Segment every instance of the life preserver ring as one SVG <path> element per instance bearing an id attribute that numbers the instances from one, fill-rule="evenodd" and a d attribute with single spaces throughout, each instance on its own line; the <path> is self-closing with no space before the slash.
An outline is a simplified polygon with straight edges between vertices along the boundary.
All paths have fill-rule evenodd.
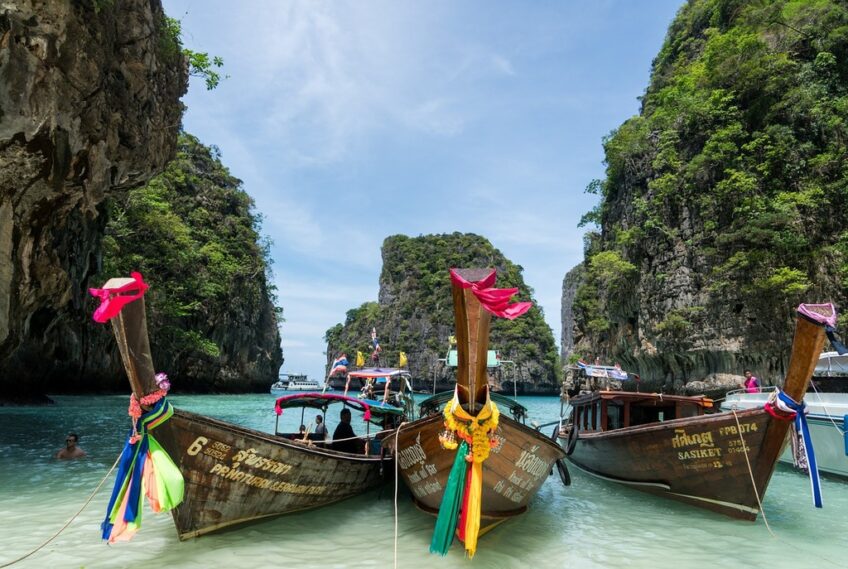
<path id="1" fill-rule="evenodd" d="M 573 452 L 575 448 L 578 437 L 578 430 L 576 424 L 572 423 L 568 434 L 567 441 L 565 447 L 565 452 L 566 456 L 570 456 Z"/>

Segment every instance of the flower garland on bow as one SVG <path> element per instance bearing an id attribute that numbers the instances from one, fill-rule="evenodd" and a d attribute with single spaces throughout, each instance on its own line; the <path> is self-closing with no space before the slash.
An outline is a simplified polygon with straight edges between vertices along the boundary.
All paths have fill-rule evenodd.
<path id="1" fill-rule="evenodd" d="M 445 429 L 439 436 L 441 447 L 451 450 L 458 448 L 457 437 L 465 441 L 471 449 L 464 459 L 468 462 L 476 462 L 481 463 L 488 458 L 490 451 L 498 442 L 492 437 L 498 426 L 499 420 L 499 410 L 496 404 L 492 403 L 491 414 L 484 418 L 474 417 L 467 421 L 458 420 L 456 412 L 453 404 L 446 405 L 443 412 Z"/>
<path id="2" fill-rule="evenodd" d="M 133 419 L 132 426 L 132 432 L 129 439 L 134 443 L 138 441 L 140 436 L 137 430 L 137 424 L 143 413 L 142 406 L 149 408 L 165 397 L 171 386 L 167 374 L 159 372 L 155 375 L 155 379 L 159 388 L 158 390 L 143 397 L 139 400 L 133 392 L 130 396 L 130 401 L 128 411 L 128 415 Z"/>
<path id="3" fill-rule="evenodd" d="M 445 430 L 438 436 L 442 447 L 449 450 L 458 449 L 445 489 L 430 547 L 431 552 L 446 555 L 456 531 L 465 544 L 469 557 L 474 557 L 480 526 L 482 487 L 482 463 L 489 457 L 491 449 L 495 446 L 494 434 L 499 424 L 499 408 L 487 395 L 486 401 L 475 417 L 464 410 L 460 404 L 457 388 L 453 398 L 443 410 Z"/>

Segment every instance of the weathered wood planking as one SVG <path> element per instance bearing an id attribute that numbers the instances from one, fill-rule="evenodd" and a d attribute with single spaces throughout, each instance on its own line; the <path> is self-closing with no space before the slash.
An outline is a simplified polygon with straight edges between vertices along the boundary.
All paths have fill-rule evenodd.
<path id="1" fill-rule="evenodd" d="M 756 493 L 762 499 L 786 441 L 791 422 L 775 419 L 762 408 L 736 412 L 725 412 L 594 432 L 585 432 L 578 428 L 569 461 L 586 472 L 648 492 L 669 497 L 737 518 L 755 520 L 760 510 Z M 783 391 L 798 402 L 806 391 L 824 342 L 824 327 L 799 315 Z M 602 392 L 600 396 L 606 399 L 663 398 L 660 394 L 635 394 L 631 392 Z M 575 397 L 571 402 L 576 410 L 599 398 L 598 394 Z M 561 441 L 566 450 L 570 444 L 566 436 Z M 686 397 L 674 397 L 682 402 Z M 606 417 L 600 421 L 606 427 Z"/>
<path id="2" fill-rule="evenodd" d="M 249 521 L 323 506 L 362 493 L 384 482 L 384 473 L 390 473 L 391 457 L 357 455 L 297 442 L 199 415 L 177 410 L 172 418 L 157 428 L 153 433 L 180 469 L 185 479 L 185 499 L 172 513 L 179 537 L 183 540 Z M 157 390 L 146 325 L 144 297 L 126 305 L 118 316 L 112 319 L 113 329 L 133 392 L 140 398 Z M 131 282 L 131 279 L 112 279 L 104 286 L 112 288 Z"/>
<path id="3" fill-rule="evenodd" d="M 481 529 L 523 512 L 550 472 L 555 461 L 564 457 L 564 452 L 556 443 L 538 431 L 529 428 L 501 413 L 496 436 L 497 444 L 483 463 Z M 387 437 L 384 443 L 398 453 L 399 472 L 412 493 L 417 506 L 433 515 L 437 514 L 457 451 L 442 449 L 438 435 L 444 428 L 443 417 L 439 414 L 417 420 L 401 427 L 394 436 Z M 458 358 L 457 383 L 463 406 L 473 415 L 480 410 L 488 392 L 487 357 L 491 317 L 471 291 L 452 283 Z M 476 282 L 489 276 L 493 269 L 458 269 L 458 273 L 468 282 Z"/>
<path id="4" fill-rule="evenodd" d="M 186 539 L 247 521 L 319 507 L 360 494 L 385 482 L 384 474 L 391 475 L 391 457 L 353 455 L 285 439 L 184 411 L 177 411 L 170 421 L 155 431 L 155 435 L 183 473 L 186 485 L 185 500 L 172 512 L 180 539 Z"/>
<path id="5" fill-rule="evenodd" d="M 483 480 L 481 526 L 486 526 L 524 512 L 532 499 L 550 473 L 555 461 L 563 456 L 563 450 L 549 438 L 501 414 L 497 444 L 483 463 Z M 445 486 L 457 451 L 441 449 L 438 434 L 444 428 L 442 415 L 434 415 L 405 425 L 385 440 L 386 447 L 397 447 L 399 472 L 410 491 L 417 506 L 428 513 L 436 514 L 440 506 Z"/>

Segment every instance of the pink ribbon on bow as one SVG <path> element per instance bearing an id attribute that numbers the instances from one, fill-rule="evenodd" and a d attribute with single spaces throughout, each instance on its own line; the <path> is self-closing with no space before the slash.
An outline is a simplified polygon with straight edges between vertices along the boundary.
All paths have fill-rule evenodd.
<path id="1" fill-rule="evenodd" d="M 480 281 L 470 282 L 460 276 L 455 269 L 450 269 L 451 281 L 463 288 L 470 288 L 485 309 L 494 315 L 512 320 L 525 313 L 531 308 L 532 302 L 509 303 L 510 298 L 518 292 L 518 288 L 503 289 L 493 288 L 496 278 L 496 274 L 494 270 L 486 277 Z"/>
<path id="2" fill-rule="evenodd" d="M 148 285 L 144 282 L 141 274 L 137 272 L 132 272 L 131 277 L 135 280 L 120 287 L 99 289 L 93 288 L 89 289 L 90 294 L 95 297 L 100 299 L 101 303 L 94 313 L 92 318 L 99 323 L 104 323 L 120 313 L 121 309 L 127 304 L 142 297 L 148 289 Z M 135 290 L 135 294 L 124 294 Z"/>

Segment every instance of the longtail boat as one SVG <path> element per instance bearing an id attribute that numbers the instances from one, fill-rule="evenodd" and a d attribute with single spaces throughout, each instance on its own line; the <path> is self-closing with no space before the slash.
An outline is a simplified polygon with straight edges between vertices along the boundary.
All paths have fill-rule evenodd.
<path id="1" fill-rule="evenodd" d="M 826 325 L 835 326 L 836 316 L 833 305 L 799 305 L 789 366 L 781 392 L 765 404 L 748 410 L 707 413 L 713 402 L 704 396 L 673 396 L 661 394 L 617 391 L 595 391 L 571 397 L 572 411 L 560 434 L 560 440 L 571 464 L 590 474 L 647 492 L 668 497 L 740 519 L 755 520 L 761 509 L 761 501 L 787 439 L 787 433 L 793 420 L 801 430 L 806 428 L 802 401 L 824 342 Z M 817 474 L 812 469 L 815 504 L 821 506 Z"/>
<path id="2" fill-rule="evenodd" d="M 472 557 L 476 550 L 478 536 L 503 521 L 524 512 L 557 461 L 565 454 L 555 441 L 519 422 L 527 410 L 505 398 L 498 398 L 515 419 L 502 412 L 489 390 L 487 371 L 487 355 L 491 315 L 513 318 L 529 309 L 530 303 L 509 304 L 509 299 L 517 289 L 494 289 L 495 271 L 491 269 L 451 270 L 451 277 L 458 351 L 457 384 L 453 393 L 439 394 L 422 402 L 422 418 L 404 425 L 386 439 L 386 445 L 395 447 L 400 474 L 413 495 L 414 503 L 424 511 L 437 516 L 430 551 L 445 555 L 455 535 L 465 544 L 466 550 Z"/>
<path id="3" fill-rule="evenodd" d="M 360 494 L 382 484 L 391 473 L 392 457 L 381 448 L 381 439 L 405 417 L 403 409 L 383 402 L 369 402 L 336 394 L 302 393 L 279 398 L 275 403 L 278 425 L 273 435 L 186 411 L 172 409 L 154 370 L 147 331 L 143 293 L 147 286 L 136 272 L 131 279 L 110 279 L 103 288 L 91 290 L 104 301 L 94 318 L 99 321 L 110 319 L 132 390 L 131 405 L 140 405 L 139 416 L 123 453 L 128 459 L 122 464 L 104 524 L 104 539 L 114 541 L 130 539 L 140 525 L 141 499 L 146 493 L 155 511 L 171 509 L 180 541 L 250 521 L 324 506 Z M 376 432 L 355 438 L 354 453 L 334 449 L 334 442 L 315 435 L 279 432 L 279 416 L 284 410 L 294 407 L 326 411 L 332 404 L 362 412 L 366 422 L 381 427 Z M 148 476 L 148 469 L 154 468 L 173 480 L 170 490 Z"/>

